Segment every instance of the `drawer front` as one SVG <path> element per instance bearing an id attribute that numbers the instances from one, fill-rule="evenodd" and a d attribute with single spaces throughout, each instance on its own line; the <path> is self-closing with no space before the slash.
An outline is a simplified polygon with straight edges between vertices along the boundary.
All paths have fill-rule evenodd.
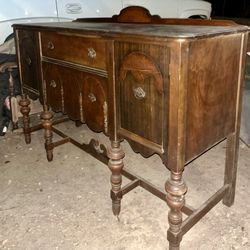
<path id="1" fill-rule="evenodd" d="M 106 43 L 104 40 L 91 38 L 91 39 L 75 36 L 69 36 L 61 34 L 57 34 L 50 32 L 42 32 L 41 37 L 42 55 L 48 57 L 65 61 L 80 64 L 85 66 L 90 67 L 106 70 Z"/>
<path id="2" fill-rule="evenodd" d="M 97 132 L 103 132 L 107 133 L 108 128 L 107 105 L 107 79 L 96 75 L 80 71 L 70 68 L 50 63 L 43 62 L 43 77 L 46 88 L 46 96 L 47 104 L 55 111 L 61 111 L 69 116 L 71 119 L 80 121 L 87 124 L 91 129 Z"/>

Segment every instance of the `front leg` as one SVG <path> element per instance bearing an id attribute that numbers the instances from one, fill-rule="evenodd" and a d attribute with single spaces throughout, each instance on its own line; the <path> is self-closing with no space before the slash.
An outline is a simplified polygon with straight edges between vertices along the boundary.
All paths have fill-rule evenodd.
<path id="1" fill-rule="evenodd" d="M 25 141 L 28 145 L 31 141 L 30 122 L 29 113 L 30 113 L 30 109 L 29 104 L 30 106 L 30 100 L 28 99 L 26 94 L 22 94 L 21 96 L 21 100 L 19 101 L 20 109 L 21 114 L 22 112 L 23 118 L 23 130 L 25 138 Z"/>
<path id="2" fill-rule="evenodd" d="M 113 214 L 117 216 L 119 215 L 121 207 L 121 198 L 122 200 L 121 189 L 122 179 L 121 172 L 124 165 L 123 163 L 123 159 L 125 155 L 123 151 L 120 146 L 120 142 L 118 141 L 112 141 L 111 143 L 111 147 L 108 151 L 108 155 L 109 159 L 108 165 L 112 173 L 111 176 L 111 190 L 112 208 Z"/>
<path id="3" fill-rule="evenodd" d="M 45 145 L 46 152 L 48 161 L 52 161 L 53 159 L 53 148 L 54 146 L 52 140 L 53 136 L 52 127 L 52 122 L 53 114 L 48 109 L 46 105 L 44 109 L 44 110 L 41 115 L 42 124 L 44 129 L 44 133 Z"/>
<path id="4" fill-rule="evenodd" d="M 175 172 L 171 172 L 171 176 L 170 178 L 166 183 L 166 184 L 165 188 L 167 192 L 167 196 L 166 197 L 167 203 L 170 208 L 170 210 L 168 215 L 169 227 L 168 232 L 169 250 L 179 250 L 180 248 L 180 243 L 182 239 L 181 231 L 182 219 L 182 214 L 181 210 L 182 208 L 185 204 L 185 193 L 187 192 L 187 188 L 182 178 L 182 172 L 177 173 Z"/>

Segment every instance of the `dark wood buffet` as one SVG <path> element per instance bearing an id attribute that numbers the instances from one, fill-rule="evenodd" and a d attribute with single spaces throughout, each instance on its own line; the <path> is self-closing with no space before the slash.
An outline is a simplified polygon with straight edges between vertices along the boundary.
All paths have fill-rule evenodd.
<path id="1" fill-rule="evenodd" d="M 44 127 L 45 146 L 48 160 L 52 160 L 55 147 L 67 142 L 71 142 L 107 164 L 111 171 L 111 193 L 113 213 L 119 216 L 122 197 L 137 186 L 141 186 L 161 199 L 166 201 L 170 208 L 168 219 L 169 223 L 168 235 L 169 249 L 179 249 L 182 236 L 213 207 L 221 200 L 229 207 L 234 203 L 238 151 L 239 127 L 241 108 L 242 87 L 248 31 L 246 27 L 237 25 L 230 21 L 188 20 L 162 19 L 157 16 L 152 16 L 143 8 L 128 8 L 112 18 L 79 19 L 73 22 L 58 23 L 18 24 L 14 25 L 16 39 L 19 71 L 23 90 L 20 104 L 24 122 L 24 135 L 27 143 L 31 142 L 31 132 L 39 128 Z M 183 170 L 188 163 L 225 139 L 227 140 L 224 185 L 207 201 L 199 209 L 194 209 L 185 203 L 185 195 L 187 187 L 183 179 Z M 130 173 L 123 165 L 124 153 L 119 143 L 125 138 L 134 151 L 146 157 L 157 154 L 161 157 L 163 164 L 170 170 L 170 176 L 165 185 L 165 194 L 143 179 Z M 104 133 L 111 140 L 109 149 L 93 139 L 89 145 L 81 144 L 54 127 L 53 112 L 61 112 L 78 123 L 86 123 L 91 130 Z M 29 97 L 39 98 L 44 110 L 41 115 L 42 124 L 31 128 L 29 122 Z M 122 188 L 122 174 L 132 181 Z M 62 136 L 62 140 L 53 141 L 53 132 Z M 182 220 L 182 213 L 189 215 L 186 219 Z"/>

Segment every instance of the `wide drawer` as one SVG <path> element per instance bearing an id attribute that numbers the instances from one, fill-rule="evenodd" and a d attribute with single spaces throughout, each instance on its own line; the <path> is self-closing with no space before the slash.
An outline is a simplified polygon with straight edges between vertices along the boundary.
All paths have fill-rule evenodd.
<path id="1" fill-rule="evenodd" d="M 96 38 L 91 38 L 91 39 L 83 37 L 75 36 L 69 36 L 62 34 L 56 34 L 52 32 L 41 32 L 41 39 L 42 55 L 48 57 L 55 59 L 63 60 L 69 62 L 75 63 L 90 67 L 106 70 L 106 43 L 104 40 Z"/>

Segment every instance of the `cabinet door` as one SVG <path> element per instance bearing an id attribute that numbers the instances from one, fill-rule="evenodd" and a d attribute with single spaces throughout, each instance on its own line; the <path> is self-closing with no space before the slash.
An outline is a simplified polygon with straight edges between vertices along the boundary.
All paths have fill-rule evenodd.
<path id="1" fill-rule="evenodd" d="M 43 62 L 43 77 L 45 84 L 46 102 L 55 112 L 61 111 L 69 116 L 71 119 L 80 121 L 87 124 L 92 130 L 99 132 L 103 131 L 107 133 L 107 125 L 108 121 L 107 114 L 107 87 L 107 79 L 99 76 L 71 68 L 45 62 Z"/>
<path id="2" fill-rule="evenodd" d="M 35 98 L 40 95 L 38 94 L 42 88 L 41 76 L 40 71 L 40 57 L 38 41 L 38 36 L 37 32 L 33 31 L 25 30 L 18 30 L 16 35 L 17 37 L 17 44 L 19 53 L 20 67 L 20 74 L 22 86 L 25 91 L 27 91 L 31 98 Z"/>
<path id="3" fill-rule="evenodd" d="M 135 150 L 147 155 L 155 152 L 159 153 L 163 152 L 164 141 L 167 141 L 167 131 L 162 129 L 166 127 L 168 100 L 167 96 L 168 92 L 168 48 L 146 44 L 120 43 L 116 43 L 116 49 L 117 69 L 116 74 L 118 85 L 117 84 L 118 102 L 118 132 L 124 137 L 135 143 L 139 144 Z M 142 149 L 141 145 L 145 146 Z"/>
<path id="4" fill-rule="evenodd" d="M 107 116 L 108 112 L 107 97 L 106 95 L 107 91 L 106 87 L 107 85 L 106 78 L 100 77 L 90 74 L 85 74 L 84 76 L 82 88 L 83 97 L 82 102 L 83 100 L 83 108 L 87 125 L 92 129 L 97 132 L 103 131 L 107 134 L 108 118 Z"/>

